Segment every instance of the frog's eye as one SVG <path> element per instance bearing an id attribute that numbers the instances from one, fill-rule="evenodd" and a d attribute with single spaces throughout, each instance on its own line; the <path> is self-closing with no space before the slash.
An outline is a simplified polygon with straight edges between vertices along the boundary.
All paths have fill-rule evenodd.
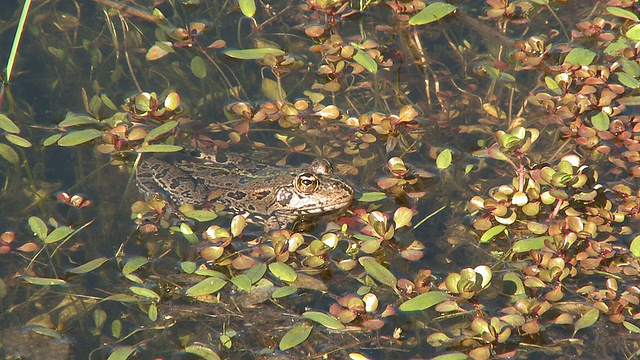
<path id="1" fill-rule="evenodd" d="M 319 185 L 319 181 L 317 177 L 311 173 L 306 172 L 298 175 L 294 181 L 294 185 L 297 190 L 305 194 L 310 194 L 317 190 Z"/>

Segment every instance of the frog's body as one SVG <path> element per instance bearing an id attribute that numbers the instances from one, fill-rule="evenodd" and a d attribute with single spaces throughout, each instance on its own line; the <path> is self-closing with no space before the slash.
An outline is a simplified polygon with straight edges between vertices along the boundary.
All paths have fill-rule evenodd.
<path id="1" fill-rule="evenodd" d="M 137 170 L 136 178 L 139 189 L 147 196 L 157 193 L 167 196 L 175 205 L 192 204 L 196 206 L 204 206 L 208 201 L 222 203 L 229 213 L 244 215 L 250 219 L 263 224 L 269 229 L 286 226 L 299 217 L 317 216 L 344 208 L 354 201 L 354 190 L 342 180 L 334 176 L 330 163 L 323 159 L 317 159 L 311 165 L 296 167 L 280 167 L 256 162 L 236 154 L 228 154 L 223 162 L 218 160 L 215 155 L 210 156 L 194 150 L 195 155 L 191 160 L 172 164 L 156 159 L 142 160 Z"/>

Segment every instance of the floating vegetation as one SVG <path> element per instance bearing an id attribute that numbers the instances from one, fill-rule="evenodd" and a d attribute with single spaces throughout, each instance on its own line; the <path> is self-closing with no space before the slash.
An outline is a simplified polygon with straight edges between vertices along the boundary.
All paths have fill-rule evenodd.
<path id="1" fill-rule="evenodd" d="M 436 1 L 285 1 L 270 5 L 251 0 L 166 2 L 97 0 L 74 2 L 45 1 L 3 14 L 0 38 L 13 45 L 0 95 L 0 178 L 3 184 L 0 233 L 0 296 L 4 357 L 37 358 L 42 347 L 64 358 L 148 358 L 180 353 L 204 359 L 277 357 L 378 358 L 402 355 L 442 359 L 537 358 L 541 357 L 634 358 L 640 351 L 636 338 L 640 332 L 640 114 L 640 23 L 636 1 L 462 1 L 454 5 Z M 344 210 L 324 195 L 311 211 L 287 208 L 293 196 L 275 196 L 285 185 L 311 196 L 327 176 L 348 184 L 350 205 Z M 163 159 L 165 182 L 194 183 L 180 189 L 202 195 L 200 201 L 179 201 L 169 185 L 139 194 L 134 174 L 150 158 Z M 189 161 L 200 164 L 199 175 L 184 170 Z M 245 200 L 251 190 L 261 195 Z"/>

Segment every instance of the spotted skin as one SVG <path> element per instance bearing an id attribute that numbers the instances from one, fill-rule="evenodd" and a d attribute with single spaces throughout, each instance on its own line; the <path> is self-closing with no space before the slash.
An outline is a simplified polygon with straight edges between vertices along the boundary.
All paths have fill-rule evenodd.
<path id="1" fill-rule="evenodd" d="M 196 206 L 204 206 L 211 201 L 221 203 L 230 214 L 248 215 L 249 220 L 262 224 L 268 230 L 286 227 L 298 218 L 319 216 L 345 208 L 354 201 L 354 189 L 343 180 L 335 176 L 329 162 L 323 159 L 314 160 L 310 165 L 297 167 L 279 167 L 256 162 L 236 154 L 227 154 L 223 161 L 219 158 L 196 152 L 189 160 L 173 164 L 153 158 L 142 161 L 138 167 L 136 175 L 137 184 L 141 192 L 148 197 L 154 194 L 160 194 L 177 206 L 188 204 Z"/>

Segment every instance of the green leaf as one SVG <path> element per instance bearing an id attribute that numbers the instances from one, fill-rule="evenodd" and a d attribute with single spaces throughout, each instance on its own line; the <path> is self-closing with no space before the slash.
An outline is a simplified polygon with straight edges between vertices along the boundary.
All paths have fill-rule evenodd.
<path id="1" fill-rule="evenodd" d="M 545 76 L 545 79 L 544 77 L 546 87 L 555 94 L 560 95 L 562 91 L 560 90 L 559 86 L 555 80 L 549 76 Z"/>
<path id="2" fill-rule="evenodd" d="M 513 272 L 506 272 L 503 277 L 503 293 L 510 295 L 517 295 L 515 296 L 525 295 L 525 288 L 521 278 L 517 273 Z"/>
<path id="3" fill-rule="evenodd" d="M 203 58 L 199 56 L 195 56 L 191 61 L 190 67 L 191 67 L 192 72 L 197 78 L 202 79 L 206 77 L 207 73 L 206 65 L 205 62 Z"/>
<path id="4" fill-rule="evenodd" d="M 295 326 L 284 335 L 279 344 L 279 347 L 281 351 L 287 350 L 296 346 L 307 340 L 313 328 L 313 325 L 307 323 L 303 323 Z"/>
<path id="5" fill-rule="evenodd" d="M 243 291 L 247 291 L 252 288 L 251 287 L 252 283 L 251 278 L 244 274 L 241 274 L 230 279 L 232 280 L 229 280 L 241 290 Z"/>
<path id="6" fill-rule="evenodd" d="M 600 313 L 598 309 L 592 308 L 587 312 L 579 319 L 575 322 L 573 336 L 580 330 L 592 326 L 598 319 Z"/>
<path id="7" fill-rule="evenodd" d="M 255 60 L 262 59 L 265 55 L 270 54 L 277 56 L 281 56 L 285 54 L 285 52 L 279 49 L 273 48 L 255 48 L 257 49 L 234 50 L 225 51 L 225 55 L 233 58 L 245 60 Z"/>
<path id="8" fill-rule="evenodd" d="M 569 63 L 573 65 L 577 65 L 586 66 L 590 65 L 595 58 L 597 54 L 589 49 L 581 48 L 574 48 L 569 52 L 564 61 Z"/>
<path id="9" fill-rule="evenodd" d="M 178 124 L 178 122 L 174 120 L 165 123 L 155 128 L 148 133 L 143 142 L 147 142 L 155 140 L 159 138 L 163 135 L 173 130 Z"/>
<path id="10" fill-rule="evenodd" d="M 272 294 L 272 298 L 277 299 L 289 296 L 296 293 L 298 289 L 297 287 L 291 286 L 284 286 L 284 287 L 276 289 Z"/>
<path id="11" fill-rule="evenodd" d="M 407 301 L 403 303 L 399 306 L 399 310 L 406 312 L 419 311 L 427 309 L 432 307 L 448 299 L 446 293 L 441 291 L 431 291 L 419 295 L 414 298 Z"/>
<path id="12" fill-rule="evenodd" d="M 207 360 L 220 360 L 220 357 L 216 354 L 214 350 L 204 345 L 197 344 L 199 345 L 190 345 L 184 348 L 185 353 L 193 354 Z"/>
<path id="13" fill-rule="evenodd" d="M 88 262 L 82 265 L 76 267 L 69 270 L 70 273 L 79 274 L 83 274 L 92 271 L 96 269 L 109 260 L 109 259 L 105 257 L 102 257 L 95 259 Z"/>
<path id="14" fill-rule="evenodd" d="M 96 119 L 85 115 L 78 115 L 72 112 L 68 112 L 65 117 L 66 118 L 57 125 L 61 128 L 83 125 L 96 124 L 100 122 Z"/>
<path id="15" fill-rule="evenodd" d="M 258 281 L 263 277 L 266 272 L 268 266 L 264 263 L 258 263 L 246 271 L 245 274 L 246 275 L 250 278 L 251 278 L 252 283 L 256 283 Z"/>
<path id="16" fill-rule="evenodd" d="M 374 258 L 370 257 L 361 257 L 359 260 L 360 264 L 363 266 L 368 275 L 369 275 L 379 282 L 388 286 L 394 289 L 396 289 L 397 278 L 393 274 L 393 273 L 383 266 L 378 263 Z"/>
<path id="17" fill-rule="evenodd" d="M 378 65 L 377 63 L 369 54 L 362 50 L 358 49 L 356 53 L 353 57 L 353 58 L 357 63 L 361 65 L 368 71 L 375 74 L 378 70 Z"/>
<path id="18" fill-rule="evenodd" d="M 433 22 L 439 20 L 444 17 L 448 15 L 457 9 L 457 6 L 442 2 L 435 2 L 430 4 L 417 14 L 410 19 L 409 22 L 410 25 L 421 25 Z"/>
<path id="19" fill-rule="evenodd" d="M 130 274 L 137 270 L 141 267 L 147 264 L 150 261 L 146 258 L 144 257 L 139 256 L 141 257 L 135 257 L 127 261 L 122 270 L 122 273 L 125 275 Z"/>
<path id="20" fill-rule="evenodd" d="M 637 258 L 640 258 L 640 235 L 638 235 L 634 237 L 634 238 L 631 242 L 630 246 L 629 247 L 630 252 Z"/>
<path id="21" fill-rule="evenodd" d="M 156 301 L 160 300 L 160 296 L 158 294 L 151 290 L 146 288 L 136 286 L 132 286 L 128 288 L 131 292 L 139 296 L 151 299 Z"/>
<path id="22" fill-rule="evenodd" d="M 6 160 L 10 163 L 17 165 L 19 162 L 19 156 L 17 152 L 11 147 L 10 146 L 3 143 L 0 143 L 0 156 Z"/>
<path id="23" fill-rule="evenodd" d="M 43 140 L 43 144 L 46 148 L 46 146 L 50 146 L 56 143 L 63 135 L 63 134 L 58 133 L 50 136 Z"/>
<path id="24" fill-rule="evenodd" d="M 633 333 L 640 334 L 640 327 L 636 326 L 636 325 L 626 321 L 624 321 L 623 324 L 624 327 L 628 330 Z"/>
<path id="25" fill-rule="evenodd" d="M 181 268 L 185 273 L 190 274 L 194 273 L 196 271 L 197 267 L 197 263 L 196 263 L 192 261 L 184 261 L 180 263 Z"/>
<path id="26" fill-rule="evenodd" d="M 10 133 L 16 134 L 20 133 L 20 129 L 19 128 L 10 118 L 5 115 L 0 113 L 0 129 Z"/>
<path id="27" fill-rule="evenodd" d="M 330 329 L 339 330 L 345 329 L 345 325 L 340 322 L 335 318 L 329 315 L 322 312 L 314 311 L 308 311 L 302 314 L 303 317 L 318 323 Z"/>
<path id="28" fill-rule="evenodd" d="M 256 6 L 254 0 L 238 0 L 241 12 L 247 17 L 252 18 L 255 14 L 256 10 Z"/>
<path id="29" fill-rule="evenodd" d="M 636 24 L 628 30 L 625 34 L 625 36 L 631 40 L 636 42 L 640 41 L 640 24 Z"/>
<path id="30" fill-rule="evenodd" d="M 183 148 L 180 146 L 175 145 L 159 144 L 155 144 L 151 145 L 147 145 L 139 147 L 136 151 L 139 153 L 160 153 L 177 152 L 182 150 Z"/>
<path id="31" fill-rule="evenodd" d="M 75 131 L 68 134 L 64 136 L 58 141 L 58 145 L 64 147 L 75 146 L 80 144 L 85 143 L 102 136 L 104 132 L 94 129 L 87 129 L 85 130 Z"/>
<path id="32" fill-rule="evenodd" d="M 108 360 L 125 360 L 135 351 L 135 347 L 122 347 L 117 349 L 112 353 L 110 355 L 107 359 Z"/>
<path id="33" fill-rule="evenodd" d="M 621 18 L 630 20 L 634 22 L 638 22 L 639 20 L 638 16 L 632 12 L 628 10 L 616 7 L 607 7 L 606 9 L 609 13 L 613 15 Z"/>
<path id="34" fill-rule="evenodd" d="M 281 98 L 280 88 L 277 82 L 266 77 L 262 79 L 261 89 L 264 95 L 270 100 L 275 101 Z M 286 98 L 286 95 L 284 91 L 282 91 L 282 97 Z"/>
<path id="35" fill-rule="evenodd" d="M 432 360 L 466 360 L 470 357 L 463 353 L 457 352 L 455 353 L 451 353 L 437 356 L 431 359 Z"/>
<path id="36" fill-rule="evenodd" d="M 367 192 L 362 194 L 358 201 L 363 202 L 374 202 L 382 200 L 386 198 L 388 196 L 383 192 Z"/>
<path id="37" fill-rule="evenodd" d="M 409 225 L 410 222 L 413 216 L 413 214 L 412 210 L 406 207 L 400 207 L 395 211 L 393 216 L 393 220 L 395 224 L 395 228 L 398 229 L 405 226 Z"/>
<path id="38" fill-rule="evenodd" d="M 480 242 L 483 243 L 490 241 L 491 239 L 505 231 L 506 227 L 505 225 L 496 225 L 491 228 L 484 233 L 483 234 L 480 239 Z"/>
<path id="39" fill-rule="evenodd" d="M 288 282 L 294 282 L 297 278 L 297 274 L 293 268 L 286 264 L 277 262 L 275 262 L 268 265 L 269 271 L 275 276 L 281 280 Z"/>
<path id="40" fill-rule="evenodd" d="M 46 286 L 63 285 L 67 285 L 66 281 L 62 280 L 63 279 L 45 278 L 29 276 L 25 276 L 21 278 L 30 284 Z"/>
<path id="41" fill-rule="evenodd" d="M 640 87 L 640 81 L 639 81 L 634 77 L 626 73 L 619 73 L 617 74 L 618 78 L 618 81 L 623 85 L 633 89 L 638 88 L 639 85 Z"/>
<path id="42" fill-rule="evenodd" d="M 452 161 L 452 154 L 451 150 L 447 149 L 445 149 L 439 153 L 436 160 L 436 164 L 437 168 L 441 170 L 446 169 L 451 165 Z"/>
<path id="43" fill-rule="evenodd" d="M 55 339 L 62 340 L 62 336 L 56 331 L 52 329 L 47 328 L 40 326 L 36 326 L 32 328 L 31 327 L 30 331 L 41 335 L 48 336 Z"/>
<path id="44" fill-rule="evenodd" d="M 8 133 L 4 135 L 8 141 L 17 146 L 23 147 L 24 148 L 28 148 L 32 146 L 32 144 L 27 140 L 17 135 L 9 133 Z"/>
<path id="45" fill-rule="evenodd" d="M 192 297 L 206 295 L 214 293 L 218 291 L 224 287 L 228 282 L 216 277 L 210 277 L 201 281 L 195 285 L 186 290 L 185 294 Z"/>
<path id="46" fill-rule="evenodd" d="M 37 217 L 33 216 L 28 219 L 28 223 L 32 232 L 41 239 L 47 238 L 46 237 L 48 233 L 48 228 L 44 221 Z"/>
<path id="47" fill-rule="evenodd" d="M 103 103 L 110 109 L 114 111 L 118 111 L 118 109 L 117 107 L 107 95 L 103 94 L 101 94 L 100 97 Z"/>
<path id="48" fill-rule="evenodd" d="M 45 244 L 55 243 L 56 242 L 64 239 L 70 236 L 74 231 L 74 230 L 66 226 L 62 226 L 55 229 L 43 240 Z"/>
<path id="49" fill-rule="evenodd" d="M 603 111 L 601 111 L 590 119 L 595 128 L 599 130 L 604 131 L 608 130 L 610 125 L 610 121 L 609 116 Z"/>
<path id="50" fill-rule="evenodd" d="M 540 237 L 536 237 L 519 240 L 514 243 L 512 248 L 514 252 L 519 253 L 527 252 L 531 250 L 538 250 L 542 249 L 545 245 L 545 240 L 550 240 L 553 238 L 550 236 L 542 236 Z"/>

